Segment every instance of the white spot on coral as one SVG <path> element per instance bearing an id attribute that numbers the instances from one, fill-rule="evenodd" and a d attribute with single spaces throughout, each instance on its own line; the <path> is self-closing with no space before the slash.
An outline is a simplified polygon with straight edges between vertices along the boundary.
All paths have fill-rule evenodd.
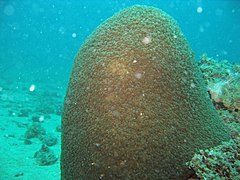
<path id="1" fill-rule="evenodd" d="M 138 80 L 139 79 L 142 77 L 142 74 L 138 72 L 136 74 L 135 72 L 135 76 Z"/>
<path id="2" fill-rule="evenodd" d="M 137 61 L 138 60 L 133 60 L 133 63 L 136 63 Z"/>
<path id="3" fill-rule="evenodd" d="M 120 114 L 117 110 L 113 110 L 112 112 L 113 116 L 118 117 L 120 116 Z"/>
<path id="4" fill-rule="evenodd" d="M 177 37 L 175 34 L 174 36 L 175 40 Z"/>
<path id="5" fill-rule="evenodd" d="M 35 85 L 31 85 L 29 89 L 29 91 L 33 92 L 35 89 L 36 88 Z"/>
<path id="6" fill-rule="evenodd" d="M 96 148 L 97 147 L 100 147 L 102 145 L 99 143 L 95 143 Z"/>
<path id="7" fill-rule="evenodd" d="M 105 175 L 104 174 L 100 174 L 99 179 L 102 180 L 103 179 Z"/>
<path id="8" fill-rule="evenodd" d="M 121 166 L 125 165 L 127 161 L 126 160 L 122 160 L 124 161 L 121 161 L 120 165 L 123 165 Z"/>
<path id="9" fill-rule="evenodd" d="M 151 37 L 147 36 L 143 38 L 142 42 L 145 44 L 149 44 L 151 41 L 152 40 Z"/>
<path id="10" fill-rule="evenodd" d="M 191 86 L 191 88 L 195 88 L 196 86 L 192 81 Z"/>

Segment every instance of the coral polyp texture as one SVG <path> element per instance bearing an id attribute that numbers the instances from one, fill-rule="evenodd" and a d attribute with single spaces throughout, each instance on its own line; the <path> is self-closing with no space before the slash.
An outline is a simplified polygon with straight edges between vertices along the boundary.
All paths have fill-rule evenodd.
<path id="1" fill-rule="evenodd" d="M 186 179 L 192 175 L 193 171 L 186 166 L 186 162 L 191 160 L 198 148 L 203 149 L 210 148 L 230 139 L 230 135 L 221 121 L 209 98 L 201 73 L 197 66 L 193 53 L 179 27 L 176 21 L 164 12 L 156 8 L 136 5 L 125 9 L 114 15 L 101 24 L 88 38 L 81 47 L 75 59 L 65 99 L 62 126 L 61 178 L 66 179 Z"/>

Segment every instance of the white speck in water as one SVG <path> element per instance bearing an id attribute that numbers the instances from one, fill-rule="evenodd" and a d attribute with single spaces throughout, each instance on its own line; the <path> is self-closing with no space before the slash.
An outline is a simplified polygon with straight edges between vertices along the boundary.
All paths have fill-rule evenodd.
<path id="1" fill-rule="evenodd" d="M 202 7 L 200 5 L 197 9 L 197 13 L 202 13 L 203 11 Z"/>
<path id="2" fill-rule="evenodd" d="M 199 30 L 202 34 L 205 30 L 203 26 L 200 26 Z"/>
<path id="3" fill-rule="evenodd" d="M 142 41 L 144 44 L 149 44 L 151 41 L 151 37 L 147 37 L 149 36 L 145 37 L 144 37 Z"/>
<path id="4" fill-rule="evenodd" d="M 58 30 L 58 31 L 60 34 L 64 34 L 66 30 L 65 29 L 62 25 Z"/>
<path id="5" fill-rule="evenodd" d="M 76 33 L 72 33 L 72 37 L 75 38 L 76 38 L 77 34 Z"/>
<path id="6" fill-rule="evenodd" d="M 133 63 L 136 63 L 137 61 L 138 60 L 133 60 Z"/>
<path id="7" fill-rule="evenodd" d="M 5 15 L 10 16 L 14 14 L 15 10 L 13 6 L 12 5 L 8 5 L 6 6 L 5 6 L 3 11 Z"/>
<path id="8" fill-rule="evenodd" d="M 140 116 L 144 115 L 142 114 L 144 113 L 140 113 Z"/>
<path id="9" fill-rule="evenodd" d="M 42 114 L 39 118 L 39 122 L 43 122 L 44 120 L 44 116 Z"/>
<path id="10" fill-rule="evenodd" d="M 228 54 L 228 52 L 224 50 L 223 49 L 223 54 L 226 55 Z"/>
<path id="11" fill-rule="evenodd" d="M 29 89 L 29 91 L 33 92 L 35 89 L 36 88 L 35 85 L 31 85 Z"/>
<path id="12" fill-rule="evenodd" d="M 175 40 L 177 37 L 175 34 L 174 36 Z"/>
<path id="13" fill-rule="evenodd" d="M 135 72 L 135 76 L 138 80 L 139 79 L 142 77 L 142 74 L 138 72 L 136 74 Z"/>
<path id="14" fill-rule="evenodd" d="M 142 95 L 143 96 L 145 96 L 144 92 Z"/>

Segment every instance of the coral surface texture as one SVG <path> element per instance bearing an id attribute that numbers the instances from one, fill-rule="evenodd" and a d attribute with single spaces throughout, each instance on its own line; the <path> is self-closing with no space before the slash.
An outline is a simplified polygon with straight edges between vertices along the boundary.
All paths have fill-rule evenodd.
<path id="1" fill-rule="evenodd" d="M 114 15 L 101 24 L 88 38 L 80 48 L 75 60 L 65 99 L 62 123 L 62 139 L 61 176 L 63 180 L 84 179 L 187 179 L 194 172 L 186 166 L 186 162 L 191 160 L 198 149 L 207 149 L 219 145 L 223 141 L 228 141 L 230 137 L 211 101 L 192 51 L 180 29 L 176 21 L 164 12 L 156 8 L 136 5 L 125 9 Z"/>

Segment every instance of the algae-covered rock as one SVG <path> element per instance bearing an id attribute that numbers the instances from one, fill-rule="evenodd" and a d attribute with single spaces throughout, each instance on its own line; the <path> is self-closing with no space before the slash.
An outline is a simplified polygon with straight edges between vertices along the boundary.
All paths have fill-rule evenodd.
<path id="1" fill-rule="evenodd" d="M 211 58 L 207 57 L 208 56 L 204 53 L 201 57 L 201 61 L 199 62 L 199 66 L 202 72 L 210 94 L 212 99 L 216 103 L 222 103 L 222 105 L 226 108 L 230 110 L 236 110 L 234 111 L 240 110 L 240 65 L 236 64 L 234 65 L 227 61 L 226 60 L 222 61 L 217 61 Z"/>
<path id="2" fill-rule="evenodd" d="M 24 135 L 26 139 L 27 137 L 27 139 L 34 138 L 40 138 L 44 135 L 46 134 L 46 130 L 41 126 L 41 123 L 33 122 L 35 123 L 33 123 L 29 126 L 28 127 Z"/>
<path id="3" fill-rule="evenodd" d="M 57 158 L 52 150 L 45 145 L 43 144 L 40 150 L 38 151 L 34 154 L 34 158 L 36 158 L 36 160 L 38 164 L 38 165 L 42 166 L 46 166 L 51 165 L 57 162 Z"/>
<path id="4" fill-rule="evenodd" d="M 53 146 L 57 144 L 57 137 L 56 137 L 52 134 L 49 133 L 47 134 L 43 137 L 43 140 L 42 140 L 45 145 L 49 146 Z"/>
<path id="5" fill-rule="evenodd" d="M 236 94 L 239 90 L 235 87 L 240 84 L 239 78 L 240 66 L 236 64 L 234 65 L 227 61 L 217 61 L 211 58 L 208 58 L 206 54 L 201 56 L 201 60 L 199 63 L 200 69 L 202 70 L 205 81 L 209 88 L 208 90 L 221 118 L 228 129 L 232 138 L 233 139 L 213 148 L 209 149 L 201 150 L 193 156 L 192 160 L 188 164 L 190 168 L 194 169 L 197 175 L 201 179 L 240 179 L 240 114 L 238 110 L 239 106 L 235 106 L 234 103 L 237 103 Z M 230 78 L 233 81 L 228 82 Z M 225 102 L 228 100 L 229 104 Z"/>
<path id="6" fill-rule="evenodd" d="M 212 147 L 230 139 L 226 129 L 221 121 L 210 100 L 200 71 L 197 66 L 193 53 L 175 20 L 161 10 L 152 7 L 142 6 L 134 6 L 123 10 L 113 16 L 100 25 L 96 30 L 83 44 L 75 60 L 65 99 L 64 110 L 62 121 L 62 139 L 61 172 L 62 179 L 171 179 L 187 179 L 193 172 L 185 165 L 196 152 L 197 148 L 204 149 Z"/>
<path id="7" fill-rule="evenodd" d="M 193 168 L 200 179 L 212 179 L 210 180 L 217 179 L 223 179 L 235 180 L 240 179 L 240 153 L 239 155 L 240 144 L 231 140 L 228 142 L 226 142 L 221 145 L 218 146 L 213 148 L 204 150 L 200 150 L 197 154 L 195 154 L 191 161 L 187 163 L 189 167 Z"/>

